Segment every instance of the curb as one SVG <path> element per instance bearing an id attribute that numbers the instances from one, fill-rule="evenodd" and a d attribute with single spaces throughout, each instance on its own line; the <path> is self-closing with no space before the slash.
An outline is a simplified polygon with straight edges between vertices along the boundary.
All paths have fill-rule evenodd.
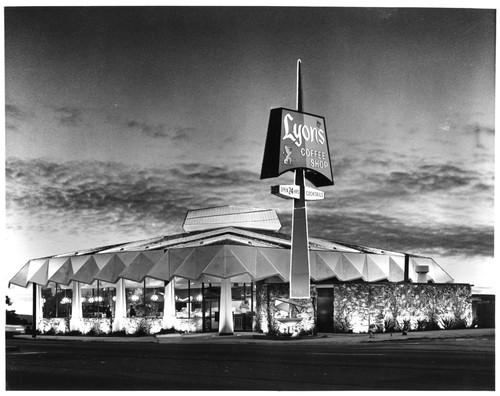
<path id="1" fill-rule="evenodd" d="M 23 335 L 18 335 L 13 337 L 16 339 L 26 339 L 35 340 L 39 339 L 44 340 L 54 340 L 88 342 L 126 342 L 149 343 L 158 343 L 158 339 L 154 336 L 134 337 L 97 337 L 75 336 L 53 336 L 51 335 L 47 336 L 41 335 L 37 335 L 35 339 L 30 335 L 27 336 Z"/>
<path id="2" fill-rule="evenodd" d="M 14 335 L 14 339 L 47 340 L 60 340 L 86 342 L 98 342 L 161 343 L 232 343 L 280 343 L 297 342 L 305 344 L 311 343 L 328 344 L 368 344 L 397 342 L 395 343 L 420 341 L 425 342 L 440 339 L 471 339 L 485 337 L 495 337 L 495 329 L 472 329 L 470 330 L 444 330 L 429 332 L 410 332 L 406 335 L 396 334 L 392 336 L 386 333 L 376 333 L 374 338 L 368 338 L 368 334 L 359 334 L 321 333 L 316 336 L 306 336 L 290 337 L 270 336 L 260 333 L 235 333 L 231 335 L 220 336 L 216 333 L 192 333 L 182 334 L 178 333 L 153 335 L 140 337 L 96 337 L 74 336 L 52 336 L 38 335 L 35 339 L 30 335 Z"/>
<path id="3" fill-rule="evenodd" d="M 6 346 L 6 352 L 15 352 L 19 351 L 19 347 L 15 346 Z"/>

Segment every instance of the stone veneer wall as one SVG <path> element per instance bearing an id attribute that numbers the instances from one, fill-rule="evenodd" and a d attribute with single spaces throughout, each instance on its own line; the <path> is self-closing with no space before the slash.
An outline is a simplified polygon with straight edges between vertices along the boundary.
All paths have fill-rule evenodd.
<path id="1" fill-rule="evenodd" d="M 471 326 L 472 320 L 471 286 L 466 284 L 362 283 L 337 283 L 332 286 L 334 291 L 334 328 L 336 332 L 348 332 L 359 333 L 368 332 L 369 326 L 374 325 L 376 331 L 426 330 L 433 329 Z M 275 298 L 288 298 L 289 284 L 270 284 L 258 283 L 257 288 L 257 298 L 256 311 L 257 321 L 256 330 L 266 333 L 282 333 L 286 331 L 286 327 L 276 319 L 284 313 L 274 307 Z M 312 332 L 315 326 L 316 308 L 316 301 L 311 299 L 297 299 L 296 302 L 307 307 L 293 312 L 292 316 L 300 316 L 304 319 L 294 329 L 299 332 Z M 315 295 L 317 286 L 311 285 L 311 296 Z"/>
<path id="2" fill-rule="evenodd" d="M 471 325 L 472 321 L 471 286 L 464 284 L 418 284 L 408 283 L 404 284 L 384 283 L 340 283 L 334 285 L 334 326 L 337 331 L 367 332 L 369 325 L 374 324 L 378 331 L 401 330 L 423 330 L 435 328 L 465 327 Z"/>

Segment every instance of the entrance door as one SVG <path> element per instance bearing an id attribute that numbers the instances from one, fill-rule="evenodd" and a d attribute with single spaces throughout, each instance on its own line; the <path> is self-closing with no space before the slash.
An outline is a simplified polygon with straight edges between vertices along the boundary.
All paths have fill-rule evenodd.
<path id="1" fill-rule="evenodd" d="M 317 298 L 317 322 L 318 332 L 330 333 L 334 331 L 333 320 L 333 287 L 329 288 L 318 288 L 317 291 L 318 295 Z"/>
<path id="2" fill-rule="evenodd" d="M 232 305 L 234 324 L 234 331 L 252 331 L 253 323 L 254 293 L 254 283 L 234 283 L 232 289 Z"/>

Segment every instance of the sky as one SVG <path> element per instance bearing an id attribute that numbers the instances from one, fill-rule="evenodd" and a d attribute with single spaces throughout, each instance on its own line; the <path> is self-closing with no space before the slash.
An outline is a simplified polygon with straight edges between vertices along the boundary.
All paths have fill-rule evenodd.
<path id="1" fill-rule="evenodd" d="M 296 62 L 302 61 L 303 111 L 325 117 L 335 185 L 322 188 L 326 199 L 307 203 L 309 235 L 431 257 L 459 283 L 472 283 L 475 291 L 492 293 L 494 264 L 495 11 L 490 9 L 307 7 L 112 7 L 8 7 L 4 9 L 5 137 L 5 258 L 2 263 L 5 283 L 30 259 L 88 248 L 183 232 L 182 223 L 187 210 L 226 205 L 276 209 L 283 225 L 281 232 L 291 232 L 292 203 L 270 194 L 270 185 L 293 183 L 290 172 L 275 179 L 259 180 L 270 110 L 277 107 L 296 108 Z M 31 290 L 16 287 L 6 290 L 18 313 L 30 313 Z"/>

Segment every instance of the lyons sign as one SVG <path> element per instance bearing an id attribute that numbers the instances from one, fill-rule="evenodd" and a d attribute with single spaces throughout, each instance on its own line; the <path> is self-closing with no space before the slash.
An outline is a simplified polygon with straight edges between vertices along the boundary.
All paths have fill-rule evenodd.
<path id="1" fill-rule="evenodd" d="M 325 122 L 323 117 L 282 108 L 271 109 L 264 156 L 262 167 L 261 179 L 277 177 L 287 171 L 298 169 L 305 169 L 305 178 L 317 187 L 330 185 L 334 185 Z"/>

